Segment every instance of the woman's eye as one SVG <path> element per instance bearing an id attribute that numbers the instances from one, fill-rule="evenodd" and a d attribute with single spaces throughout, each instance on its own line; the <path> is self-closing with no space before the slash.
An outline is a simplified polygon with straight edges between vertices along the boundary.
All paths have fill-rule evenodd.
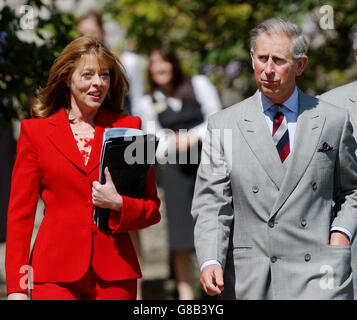
<path id="1" fill-rule="evenodd" d="M 89 78 L 93 75 L 91 73 L 87 72 L 86 72 L 81 75 L 85 78 Z"/>

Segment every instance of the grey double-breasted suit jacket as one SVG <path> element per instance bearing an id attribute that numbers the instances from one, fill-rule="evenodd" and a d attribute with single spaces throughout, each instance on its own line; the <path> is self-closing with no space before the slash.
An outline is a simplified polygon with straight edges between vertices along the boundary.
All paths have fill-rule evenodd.
<path id="1" fill-rule="evenodd" d="M 332 104 L 346 109 L 350 112 L 351 121 L 354 127 L 357 125 L 357 81 L 354 81 L 345 85 L 335 88 L 326 92 L 318 97 L 319 98 Z M 354 130 L 354 135 L 357 136 L 356 129 L 357 131 L 357 126 Z"/>
<path id="2" fill-rule="evenodd" d="M 319 98 L 337 106 L 347 109 L 349 112 L 351 121 L 354 129 L 353 132 L 355 139 L 357 139 L 357 81 L 350 83 L 333 89 L 321 95 Z M 352 247 L 352 270 L 355 270 L 353 279 L 354 293 L 354 299 L 357 300 L 357 242 L 353 238 Z"/>
<path id="3" fill-rule="evenodd" d="M 258 92 L 251 97 L 211 116 L 209 120 L 196 182 L 192 210 L 195 227 L 194 232 L 195 246 L 199 264 L 212 259 L 219 260 L 224 270 L 224 290 L 220 297 L 233 299 L 353 299 L 350 246 L 329 246 L 330 230 L 332 226 L 345 228 L 354 236 L 357 229 L 357 163 L 355 153 L 356 147 L 348 112 L 299 91 L 299 111 L 294 143 L 287 170 L 282 165 L 262 111 Z M 330 146 L 330 150 L 319 152 L 320 146 L 325 142 Z"/>

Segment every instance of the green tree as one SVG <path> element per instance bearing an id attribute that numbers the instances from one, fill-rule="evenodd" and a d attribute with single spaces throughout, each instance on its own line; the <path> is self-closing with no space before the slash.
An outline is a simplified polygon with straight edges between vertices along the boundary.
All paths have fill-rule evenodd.
<path id="1" fill-rule="evenodd" d="M 19 32 L 31 32 L 24 29 L 24 20 L 29 12 L 25 10 L 20 14 L 6 4 L 0 14 L 0 123 L 1 126 L 10 125 L 12 119 L 22 118 L 28 116 L 31 99 L 35 94 L 37 89 L 44 86 L 47 80 L 49 70 L 54 60 L 66 45 L 76 36 L 75 27 L 75 18 L 73 14 L 64 14 L 59 12 L 54 5 L 44 5 L 41 0 L 28 1 L 28 5 L 34 9 L 31 13 L 35 19 L 37 15 L 37 22 L 34 26 L 34 31 L 37 39 L 29 42 L 19 39 Z M 36 14 L 40 10 L 46 10 L 51 14 L 46 18 L 42 18 Z M 45 36 L 44 30 L 50 33 L 50 36 Z"/>
<path id="2" fill-rule="evenodd" d="M 354 76 L 353 70 L 354 62 L 352 58 L 351 42 L 348 36 L 351 25 L 357 21 L 357 4 L 355 0 L 335 1 L 321 1 L 311 0 L 293 1 L 289 0 L 283 1 L 275 0 L 269 1 L 209 0 L 116 0 L 107 4 L 106 8 L 118 22 L 122 26 L 126 29 L 127 35 L 136 51 L 146 55 L 152 49 L 158 46 L 170 47 L 177 51 L 182 58 L 186 72 L 190 75 L 200 72 L 208 73 L 222 93 L 228 90 L 236 93 L 232 99 L 241 99 L 253 93 L 257 89 L 252 75 L 249 53 L 249 31 L 261 21 L 274 16 L 286 17 L 299 24 L 310 36 L 312 43 L 309 53 L 310 62 L 302 77 L 298 79 L 298 84 L 301 89 L 317 94 L 335 86 L 348 81 Z M 325 30 L 320 27 L 320 22 L 324 15 L 319 10 L 325 5 L 331 5 L 334 14 L 333 18 L 334 30 Z"/>
<path id="3" fill-rule="evenodd" d="M 104 11 L 109 13 L 127 31 L 127 38 L 136 52 L 146 55 L 157 46 L 170 47 L 177 51 L 183 62 L 184 71 L 189 75 L 205 72 L 220 90 L 225 107 L 252 94 L 256 89 L 251 67 L 249 53 L 249 31 L 261 21 L 272 16 L 281 16 L 286 17 L 299 24 L 310 37 L 309 64 L 303 75 L 298 80 L 299 87 L 313 94 L 319 94 L 329 89 L 357 78 L 357 68 L 352 53 L 351 40 L 349 36 L 351 27 L 357 20 L 357 2 L 353 0 L 317 0 L 285 1 L 273 0 L 269 1 L 215 0 L 121 0 L 103 1 Z M 10 124 L 11 119 L 27 117 L 31 98 L 38 88 L 45 85 L 50 67 L 65 45 L 77 36 L 74 14 L 65 14 L 58 11 L 53 1 L 46 5 L 40 0 L 30 0 L 27 4 L 39 10 L 44 9 L 50 13 L 47 18 L 38 17 L 34 32 L 42 42 L 27 42 L 20 39 L 18 33 L 22 31 L 21 22 L 22 16 L 5 4 L 0 14 L 0 125 Z M 324 15 L 319 10 L 325 5 L 330 5 L 333 9 L 333 29 L 324 30 L 319 24 Z M 44 35 L 45 30 L 51 33 L 49 37 Z"/>

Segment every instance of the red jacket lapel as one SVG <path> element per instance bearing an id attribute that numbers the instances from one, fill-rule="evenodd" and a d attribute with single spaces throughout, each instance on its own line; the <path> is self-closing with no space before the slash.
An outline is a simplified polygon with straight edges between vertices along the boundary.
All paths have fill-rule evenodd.
<path id="1" fill-rule="evenodd" d="M 65 109 L 61 108 L 59 111 L 52 115 L 48 118 L 48 122 L 53 126 L 53 130 L 50 131 L 48 137 L 52 144 L 70 161 L 79 169 L 85 173 L 86 173 L 86 169 L 81 155 L 80 154 L 72 132 L 70 127 L 68 118 Z"/>
<path id="2" fill-rule="evenodd" d="M 121 114 L 104 109 L 99 109 L 96 118 L 95 123 L 95 135 L 89 161 L 85 169 L 88 175 L 96 168 L 99 166 L 103 139 L 104 129 L 106 128 L 119 127 L 140 128 L 140 118 L 136 117 L 128 116 L 124 114 Z"/>
<path id="3" fill-rule="evenodd" d="M 112 127 L 114 122 L 117 120 L 118 115 L 112 112 L 108 111 L 104 109 L 99 109 L 95 121 L 95 132 L 94 139 L 90 156 L 86 169 L 87 174 L 88 174 L 98 167 L 100 162 L 101 149 L 102 147 L 104 129 Z"/>
<path id="4" fill-rule="evenodd" d="M 48 118 L 48 122 L 53 126 L 53 130 L 50 131 L 48 137 L 52 144 L 70 161 L 79 169 L 87 175 L 99 166 L 104 129 L 113 127 L 113 125 L 116 127 L 140 127 L 140 122 L 139 118 L 132 117 L 120 114 L 103 109 L 99 109 L 95 121 L 95 130 L 93 143 L 88 164 L 85 166 L 72 132 L 69 123 L 67 114 L 64 108 L 63 108 Z"/>

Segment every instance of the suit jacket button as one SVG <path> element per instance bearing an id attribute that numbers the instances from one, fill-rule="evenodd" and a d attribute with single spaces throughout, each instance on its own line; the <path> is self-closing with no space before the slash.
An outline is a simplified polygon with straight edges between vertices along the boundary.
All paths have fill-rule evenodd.
<path id="1" fill-rule="evenodd" d="M 275 224 L 274 220 L 269 220 L 268 225 L 270 228 L 273 228 Z"/>
<path id="2" fill-rule="evenodd" d="M 302 218 L 301 221 L 301 226 L 306 227 L 307 223 L 306 219 Z"/>
<path id="3" fill-rule="evenodd" d="M 252 189 L 253 193 L 257 193 L 259 191 L 259 187 L 257 185 L 253 185 L 255 186 L 252 186 Z"/>
<path id="4" fill-rule="evenodd" d="M 311 259 L 311 255 L 310 254 L 306 254 L 304 258 L 306 262 L 309 262 Z"/>
<path id="5" fill-rule="evenodd" d="M 272 256 L 270 260 L 271 260 L 272 263 L 275 263 L 277 261 L 277 257 L 276 256 Z"/>
<path id="6" fill-rule="evenodd" d="M 315 192 L 317 189 L 317 184 L 318 183 L 314 182 L 312 184 L 312 188 Z"/>

